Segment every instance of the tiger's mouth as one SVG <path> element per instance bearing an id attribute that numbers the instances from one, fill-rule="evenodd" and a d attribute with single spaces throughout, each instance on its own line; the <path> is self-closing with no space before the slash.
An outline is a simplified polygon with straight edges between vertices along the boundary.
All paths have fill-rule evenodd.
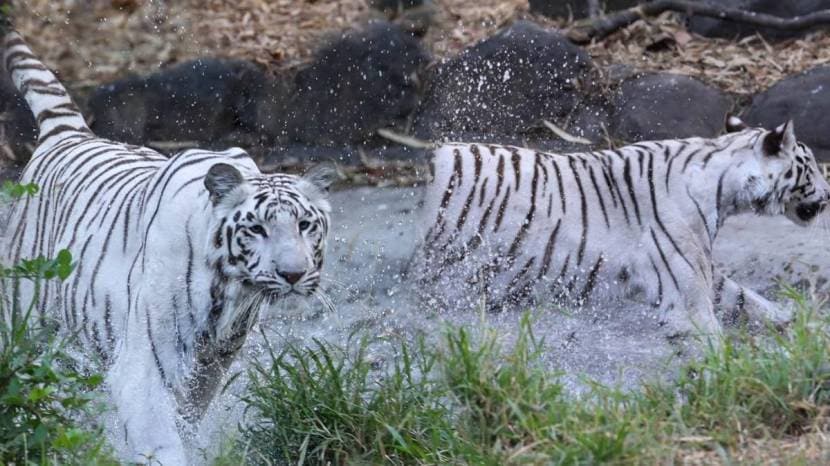
<path id="1" fill-rule="evenodd" d="M 272 283 L 261 283 L 247 278 L 242 281 L 243 285 L 263 294 L 268 297 L 270 301 L 273 301 L 286 298 L 290 296 L 294 296 L 307 297 L 311 295 L 311 291 L 298 289 L 294 287 L 277 286 Z"/>

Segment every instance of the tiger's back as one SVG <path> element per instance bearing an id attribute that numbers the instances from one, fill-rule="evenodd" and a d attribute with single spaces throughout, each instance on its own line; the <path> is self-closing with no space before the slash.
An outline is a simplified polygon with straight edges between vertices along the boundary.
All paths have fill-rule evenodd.
<path id="1" fill-rule="evenodd" d="M 35 183 L 39 188 L 38 195 L 17 200 L 10 213 L 9 224 L 15 227 L 7 233 L 7 243 L 3 249 L 6 263 L 16 263 L 23 259 L 39 257 L 54 257 L 61 248 L 74 251 L 77 266 L 72 278 L 63 283 L 49 282 L 44 290 L 38 306 L 42 316 L 51 310 L 60 310 L 60 320 L 69 331 L 81 330 L 83 335 L 100 350 L 112 351 L 114 336 L 124 327 L 118 317 L 113 317 L 111 310 L 126 307 L 126 279 L 111 272 L 135 256 L 137 246 L 135 230 L 139 223 L 134 221 L 138 215 L 147 185 L 165 161 L 161 154 L 136 154 L 121 145 L 79 134 L 50 146 L 39 146 L 20 178 L 23 183 Z M 30 287 L 25 287 L 22 299 L 32 299 Z M 80 282 L 89 283 L 90 287 L 78 286 Z"/>
<path id="2" fill-rule="evenodd" d="M 590 298 L 608 297 L 617 291 L 612 284 L 627 273 L 618 264 L 631 264 L 625 270 L 652 268 L 636 254 L 626 254 L 630 246 L 645 241 L 654 222 L 653 206 L 648 203 L 647 165 L 655 161 L 642 160 L 642 173 L 637 163 L 627 169 L 625 160 L 603 160 L 593 154 L 550 154 L 517 147 L 476 144 L 444 144 L 435 151 L 433 158 L 435 176 L 428 189 L 423 209 L 425 222 L 432 227 L 425 235 L 425 264 L 419 266 L 425 274 L 445 283 L 448 290 L 460 290 L 446 301 L 459 302 L 471 297 L 473 306 L 479 302 L 479 293 L 486 293 L 489 304 L 517 302 L 529 297 L 535 288 L 545 287 L 561 301 L 581 304 Z M 478 285 L 475 293 L 449 286 L 450 279 Z M 674 232 L 673 241 L 679 241 L 684 232 Z"/>

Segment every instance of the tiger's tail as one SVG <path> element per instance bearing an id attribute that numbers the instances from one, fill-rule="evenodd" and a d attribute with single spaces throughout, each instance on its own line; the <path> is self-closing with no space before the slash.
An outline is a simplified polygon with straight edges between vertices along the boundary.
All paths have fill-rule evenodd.
<path id="1" fill-rule="evenodd" d="M 12 28 L 8 10 L 8 3 L 0 0 L 0 33 L 3 45 L 3 63 L 15 86 L 21 93 L 27 102 L 37 122 L 39 133 L 38 143 L 42 144 L 49 139 L 70 132 L 91 133 L 80 110 L 53 73 L 36 58 L 19 33 Z"/>

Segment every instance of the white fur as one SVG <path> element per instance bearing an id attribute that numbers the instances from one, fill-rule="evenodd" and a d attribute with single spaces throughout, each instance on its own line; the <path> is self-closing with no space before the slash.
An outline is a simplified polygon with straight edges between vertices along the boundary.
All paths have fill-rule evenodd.
<path id="1" fill-rule="evenodd" d="M 773 155 L 764 153 L 764 139 L 774 133 L 755 128 L 717 138 L 639 143 L 616 151 L 573 154 L 542 154 L 529 149 L 483 144 L 446 143 L 437 147 L 433 155 L 434 179 L 427 188 L 421 224 L 429 227 L 410 272 L 424 284 L 424 294 L 436 308 L 477 306 L 484 299 L 492 311 L 520 304 L 581 306 L 629 296 L 655 305 L 655 322 L 667 328 L 668 335 L 721 334 L 718 317 L 737 310 L 757 320 L 786 321 L 786 314 L 773 309 L 771 303 L 722 276 L 712 267 L 712 243 L 726 217 L 751 210 L 764 215 L 784 214 L 800 224 L 796 208 L 814 202 L 827 205 L 830 187 L 819 173 L 811 152 L 798 148 L 791 123 L 775 130 L 781 141 Z M 804 193 L 790 191 L 799 180 L 785 178 L 785 173 L 796 164 L 813 177 Z M 480 161 L 480 175 L 475 179 L 477 157 Z M 561 176 L 562 200 L 556 168 Z M 498 211 L 505 210 L 499 226 Z M 584 211 L 588 228 L 582 225 Z"/>
<path id="2" fill-rule="evenodd" d="M 37 321 L 53 320 L 66 332 L 79 335 L 79 343 L 108 367 L 107 380 L 120 420 L 121 436 L 127 441 L 132 461 L 179 465 L 187 462 L 176 421 L 195 422 L 201 417 L 259 314 L 289 295 L 317 295 L 331 207 L 324 196 L 333 174 L 325 168 L 316 168 L 305 176 L 261 174 L 249 156 L 240 148 L 219 152 L 192 150 L 167 158 L 152 150 L 96 138 L 59 80 L 39 62 L 16 32 L 4 35 L 4 63 L 39 123 L 39 143 L 20 181 L 39 185 L 39 195 L 16 200 L 9 215 L 8 228 L 0 249 L 0 260 L 5 265 L 40 256 L 53 257 L 59 250 L 68 249 L 77 265 L 68 281 L 47 283 L 36 297 L 32 283 L 21 283 L 20 298 L 24 303 L 38 298 Z"/>
<path id="3" fill-rule="evenodd" d="M 21 181 L 45 184 L 40 196 L 15 203 L 11 216 L 11 231 L 21 227 L 25 233 L 16 237 L 9 235 L 10 243 L 3 247 L 5 264 L 17 260 L 17 255 L 47 254 L 68 247 L 79 265 L 72 278 L 61 284 L 53 283 L 47 287 L 49 303 L 55 303 L 56 315 L 68 331 L 79 331 L 85 347 L 95 349 L 99 343 L 91 336 L 91 325 L 101 332 L 108 312 L 113 340 L 103 343 L 112 363 L 106 377 L 121 421 L 122 436 L 126 438 L 136 462 L 151 458 L 164 464 L 185 464 L 184 449 L 176 426 L 177 410 L 197 420 L 210 397 L 194 400 L 192 382 L 199 369 L 200 354 L 211 354 L 241 328 L 244 334 L 266 308 L 279 303 L 274 298 L 292 292 L 293 287 L 285 282 L 269 284 L 275 294 L 269 297 L 240 282 L 256 273 L 241 266 L 220 265 L 226 255 L 224 248 L 216 248 L 212 241 L 221 219 L 251 205 L 255 187 L 247 184 L 234 189 L 214 207 L 202 182 L 186 184 L 217 162 L 232 164 L 249 179 L 266 178 L 239 149 L 214 153 L 192 151 L 170 159 L 159 157 L 154 162 L 158 173 L 145 184 L 133 188 L 140 193 L 130 201 L 106 198 L 118 189 L 112 185 L 95 204 L 103 210 L 111 203 L 128 202 L 133 213 L 124 238 L 123 222 L 125 210 L 110 209 L 103 219 L 108 228 L 101 229 L 96 222 L 87 228 L 88 215 L 67 218 L 69 228 L 62 228 L 55 218 L 68 202 L 82 206 L 92 198 L 96 185 L 83 185 L 76 198 L 59 200 L 62 190 L 73 188 L 78 179 L 52 184 L 44 181 L 62 166 L 60 159 L 39 178 L 31 177 L 39 166 L 52 163 L 38 150 Z M 313 260 L 313 246 L 304 235 L 296 234 L 297 219 L 282 212 L 267 226 L 274 229 L 272 237 L 254 244 L 255 251 L 265 257 L 262 268 L 293 267 L 308 271 L 309 279 L 294 285 L 298 293 L 307 294 L 318 273 Z M 222 287 L 225 303 L 215 321 L 211 322 L 211 288 L 215 285 L 217 268 L 227 275 L 227 283 Z M 203 162 L 178 171 L 164 189 L 142 193 L 142 189 L 153 186 L 164 177 L 166 165 L 177 165 L 193 157 L 206 157 Z M 85 145 L 94 148 L 112 147 L 114 153 L 126 150 L 122 145 L 92 139 Z M 288 175 L 276 175 L 289 184 L 309 190 L 306 180 Z M 33 232 L 44 223 L 51 241 L 40 244 Z M 307 202 L 322 212 L 331 209 L 321 192 L 316 200 Z M 78 320 L 67 322 L 63 317 L 67 312 L 71 315 L 87 314 L 86 327 Z M 220 384 L 224 367 L 220 367 L 211 383 Z M 103 257 L 100 248 L 109 235 L 109 248 Z M 118 154 L 100 156 L 102 160 L 130 157 Z M 200 345 L 200 338 L 206 334 L 208 346 Z M 24 296 L 31 296 L 32 288 L 24 287 Z M 73 243 L 74 223 L 80 223 Z M 102 261 L 97 272 L 94 268 L 100 257 Z"/>

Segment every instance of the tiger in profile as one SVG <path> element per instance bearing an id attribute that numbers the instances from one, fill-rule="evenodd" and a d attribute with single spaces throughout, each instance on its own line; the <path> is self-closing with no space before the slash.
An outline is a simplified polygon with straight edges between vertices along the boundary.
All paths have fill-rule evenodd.
<path id="1" fill-rule="evenodd" d="M 39 256 L 53 257 L 60 249 L 68 249 L 78 263 L 67 281 L 42 286 L 35 313 L 74 334 L 107 368 L 106 380 L 120 421 L 118 437 L 125 438 L 132 461 L 179 465 L 188 463 L 177 423 L 183 419 L 195 425 L 214 396 L 225 371 L 238 353 L 261 311 L 292 296 L 321 296 L 320 282 L 331 208 L 326 196 L 334 172 L 324 165 L 299 176 L 285 174 L 263 175 L 245 151 L 235 148 L 220 152 L 189 150 L 168 158 L 150 149 L 101 139 L 91 133 L 81 113 L 57 78 L 34 56 L 20 35 L 12 31 L 3 35 L 3 65 L 28 104 L 40 128 L 37 147 L 20 180 L 40 186 L 39 195 L 18 200 L 11 206 L 0 262 L 8 264 Z M 33 299 L 34 287 L 23 284 L 13 290 L 21 300 Z"/>
<path id="2" fill-rule="evenodd" d="M 715 270 L 712 260 L 712 246 L 726 218 L 744 212 L 785 216 L 801 226 L 813 222 L 830 201 L 830 186 L 821 174 L 810 149 L 796 139 L 792 121 L 771 130 L 748 127 L 735 116 L 727 120 L 727 134 L 711 139 L 696 138 L 637 143 L 614 150 L 566 154 L 545 153 L 524 148 L 483 144 L 444 143 L 434 147 L 430 166 L 433 179 L 426 189 L 421 222 L 427 228 L 409 270 L 435 306 L 476 307 L 484 300 L 491 311 L 518 305 L 559 304 L 577 306 L 628 297 L 653 305 L 655 321 L 667 331 L 666 337 L 704 335 L 720 340 L 722 322 L 787 323 L 789 313 Z"/>

